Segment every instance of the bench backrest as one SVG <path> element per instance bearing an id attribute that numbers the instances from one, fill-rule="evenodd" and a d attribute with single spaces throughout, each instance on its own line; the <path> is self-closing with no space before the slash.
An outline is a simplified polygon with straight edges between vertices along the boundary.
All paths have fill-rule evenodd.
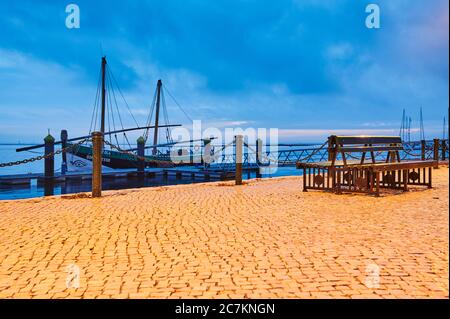
<path id="1" fill-rule="evenodd" d="M 401 137 L 397 136 L 339 136 L 333 135 L 329 137 L 329 150 L 333 164 L 338 153 L 342 154 L 344 165 L 347 165 L 345 153 L 362 153 L 361 164 L 363 164 L 365 159 L 365 154 L 369 151 L 373 163 L 375 163 L 375 152 L 389 152 L 386 161 L 392 160 L 400 162 L 399 150 L 403 150 L 403 147 Z"/>

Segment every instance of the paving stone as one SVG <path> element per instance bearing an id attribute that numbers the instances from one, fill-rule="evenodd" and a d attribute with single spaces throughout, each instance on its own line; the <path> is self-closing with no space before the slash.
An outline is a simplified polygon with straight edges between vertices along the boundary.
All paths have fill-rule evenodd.
<path id="1" fill-rule="evenodd" d="M 243 186 L 229 187 L 233 182 L 226 182 L 105 192 L 103 197 L 96 200 L 74 196 L 0 202 L 0 298 L 449 298 L 448 167 L 433 171 L 433 189 L 414 188 L 399 195 L 385 194 L 379 198 L 363 195 L 338 195 L 312 191 L 305 193 L 301 191 L 301 176 L 246 182 Z M 79 288 L 67 289 L 68 267 L 72 263 L 79 271 Z"/>

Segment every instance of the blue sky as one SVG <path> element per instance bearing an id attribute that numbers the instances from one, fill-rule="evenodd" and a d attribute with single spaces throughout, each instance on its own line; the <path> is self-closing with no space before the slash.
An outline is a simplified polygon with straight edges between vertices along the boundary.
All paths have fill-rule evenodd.
<path id="1" fill-rule="evenodd" d="M 442 136 L 442 117 L 448 113 L 448 46 L 448 0 L 421 1 L 303 0 L 280 1 L 232 0 L 198 1 L 74 1 L 81 9 L 81 29 L 67 29 L 65 8 L 69 1 L 0 1 L 0 141 L 39 141 L 49 129 L 56 136 L 62 128 L 68 129 L 71 136 L 83 134 L 88 130 L 97 84 L 100 56 L 105 54 L 129 104 L 140 123 L 144 124 L 157 79 L 161 78 L 192 119 L 201 119 L 206 126 L 279 127 L 281 141 L 319 141 L 332 132 L 345 133 L 391 134 L 398 132 L 403 107 L 413 119 L 413 129 L 418 127 L 419 107 L 423 107 L 427 137 Z M 365 28 L 365 6 L 370 3 L 379 4 L 381 12 L 381 29 Z M 172 101 L 167 99 L 171 121 L 186 124 L 190 122 Z M 131 118 L 124 118 L 126 124 L 132 125 Z"/>

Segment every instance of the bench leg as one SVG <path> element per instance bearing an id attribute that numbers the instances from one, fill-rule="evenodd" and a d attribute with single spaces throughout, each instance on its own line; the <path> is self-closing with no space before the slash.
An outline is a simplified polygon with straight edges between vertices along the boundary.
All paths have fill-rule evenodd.
<path id="1" fill-rule="evenodd" d="M 428 184 L 428 188 L 432 188 L 432 169 L 430 166 L 429 171 L 429 177 Z"/>
<path id="2" fill-rule="evenodd" d="M 329 169 L 329 171 L 331 174 L 331 186 L 333 193 L 336 189 L 335 190 L 336 185 L 336 171 L 333 169 Z"/>
<path id="3" fill-rule="evenodd" d="M 342 194 L 341 187 L 341 171 L 337 171 L 336 174 L 337 178 L 336 189 L 336 194 Z"/>
<path id="4" fill-rule="evenodd" d="M 367 172 L 367 178 L 369 182 L 369 187 L 368 187 L 370 195 L 371 194 L 373 194 L 374 178 L 374 172 L 373 174 L 372 170 L 368 169 Z"/>
<path id="5" fill-rule="evenodd" d="M 307 177 L 306 172 L 306 168 L 303 168 L 303 192 L 307 192 L 307 188 L 306 179 Z"/>
<path id="6" fill-rule="evenodd" d="M 409 174 L 409 170 L 407 169 L 405 170 L 403 170 L 403 188 L 405 192 L 408 191 L 408 184 Z"/>
<path id="7" fill-rule="evenodd" d="M 376 195 L 374 196 L 379 197 L 380 195 L 380 172 L 376 172 L 375 175 L 376 173 L 375 179 L 376 177 Z"/>

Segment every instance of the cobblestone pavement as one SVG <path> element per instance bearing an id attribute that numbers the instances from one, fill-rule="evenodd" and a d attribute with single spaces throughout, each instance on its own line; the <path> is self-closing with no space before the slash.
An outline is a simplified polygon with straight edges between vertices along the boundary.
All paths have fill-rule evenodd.
<path id="1" fill-rule="evenodd" d="M 301 177 L 292 177 L 250 182 L 237 188 L 228 182 L 105 192 L 101 199 L 84 198 L 80 195 L 27 200 L 0 202 L 0 298 L 167 298 L 330 298 L 440 298 L 449 296 L 449 239 L 448 166 L 434 171 L 434 190 L 415 189 L 404 194 L 386 194 L 379 198 L 363 195 L 337 195 L 320 192 L 301 193 Z M 79 288 L 67 267 L 72 264 L 79 268 Z"/>

